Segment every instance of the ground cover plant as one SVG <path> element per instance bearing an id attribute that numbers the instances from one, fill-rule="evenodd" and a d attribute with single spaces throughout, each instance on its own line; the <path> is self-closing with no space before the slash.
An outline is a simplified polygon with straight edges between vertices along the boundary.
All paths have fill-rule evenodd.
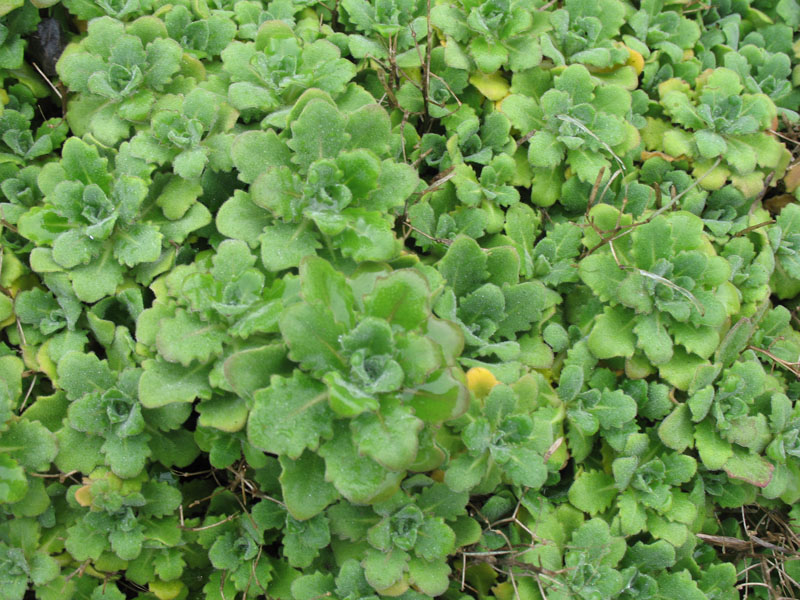
<path id="1" fill-rule="evenodd" d="M 0 600 L 247 599 L 549 600 L 797 598 L 800 593 L 800 5 L 796 0 L 270 0 L 0 0 Z"/>

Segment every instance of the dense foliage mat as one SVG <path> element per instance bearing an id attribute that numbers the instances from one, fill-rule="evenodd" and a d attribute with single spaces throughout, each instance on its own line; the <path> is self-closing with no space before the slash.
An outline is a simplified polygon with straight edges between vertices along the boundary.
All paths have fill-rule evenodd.
<path id="1" fill-rule="evenodd" d="M 203 599 L 364 600 L 382 597 L 512 600 L 763 599 L 800 596 L 800 162 L 800 3 L 796 0 L 374 0 L 0 0 L 0 600 Z"/>

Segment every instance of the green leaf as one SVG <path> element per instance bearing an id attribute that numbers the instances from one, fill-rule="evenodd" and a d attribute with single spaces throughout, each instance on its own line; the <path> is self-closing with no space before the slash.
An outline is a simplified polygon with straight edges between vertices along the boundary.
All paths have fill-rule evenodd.
<path id="1" fill-rule="evenodd" d="M 43 425 L 37 421 L 23 420 L 9 423 L 8 428 L 2 435 L 2 441 L 0 441 L 0 448 L 6 452 L 28 471 L 44 471 L 48 470 L 57 453 L 56 437 Z"/>
<path id="2" fill-rule="evenodd" d="M 667 362 L 672 358 L 673 352 L 673 342 L 662 322 L 660 313 L 652 313 L 652 314 L 640 316 L 633 330 L 637 337 L 637 346 L 643 350 L 645 354 L 652 363 L 657 365 Z"/>
<path id="3" fill-rule="evenodd" d="M 632 357 L 635 351 L 636 339 L 634 328 L 638 320 L 634 312 L 623 307 L 615 306 L 605 308 L 604 313 L 596 317 L 594 325 L 589 335 L 588 342 L 589 349 L 597 358 L 604 359 L 619 357 Z"/>
<path id="4" fill-rule="evenodd" d="M 230 355 L 223 364 L 223 372 L 228 383 L 238 395 L 248 398 L 252 397 L 256 390 L 268 387 L 271 375 L 281 374 L 290 366 L 286 358 L 286 349 L 283 344 L 277 343 L 259 347 L 245 349 Z"/>
<path id="5" fill-rule="evenodd" d="M 401 472 L 397 473 L 390 472 L 370 458 L 360 456 L 351 439 L 348 425 L 340 421 L 335 424 L 332 434 L 332 438 L 320 447 L 319 454 L 325 459 L 326 469 L 326 480 L 331 482 L 341 494 L 351 502 L 359 504 L 369 504 L 389 497 L 396 491 L 405 473 Z"/>
<path id="6" fill-rule="evenodd" d="M 369 315 L 384 319 L 392 325 L 398 325 L 407 330 L 417 329 L 427 319 L 430 314 L 429 300 L 430 292 L 426 279 L 418 272 L 408 269 L 403 269 L 391 273 L 385 277 L 378 279 L 372 292 L 364 298 L 365 312 Z"/>
<path id="7" fill-rule="evenodd" d="M 647 223 L 637 228 L 633 237 L 633 253 L 637 267 L 649 271 L 658 261 L 670 259 L 673 251 L 672 247 L 671 230 L 668 219 L 664 217 L 658 217 Z"/>
<path id="8" fill-rule="evenodd" d="M 665 598 L 671 600 L 704 600 L 708 598 L 697 586 L 691 575 L 688 571 L 684 570 L 676 573 L 662 573 L 657 578 L 658 588 L 661 595 Z"/>
<path id="9" fill-rule="evenodd" d="M 488 260 L 486 254 L 480 247 L 474 239 L 466 236 L 459 236 L 453 242 L 444 256 L 437 266 L 442 275 L 458 297 L 462 296 L 480 286 L 488 277 L 487 264 Z"/>
<path id="10" fill-rule="evenodd" d="M 105 360 L 101 361 L 93 354 L 86 354 L 74 351 L 70 351 L 62 357 L 58 364 L 59 385 L 67 393 L 67 397 L 71 400 L 75 400 L 91 392 L 104 392 L 115 384 L 116 380 Z"/>
<path id="11" fill-rule="evenodd" d="M 147 442 L 149 437 L 147 433 L 123 438 L 113 437 L 107 438 L 101 449 L 106 458 L 106 462 L 115 474 L 122 478 L 131 478 L 137 476 L 145 466 L 146 459 L 150 456 L 151 452 Z"/>
<path id="12" fill-rule="evenodd" d="M 68 426 L 66 426 L 56 433 L 59 446 L 59 451 L 54 461 L 56 466 L 63 472 L 80 471 L 84 473 L 90 473 L 98 465 L 104 462 L 100 449 L 104 438 L 97 436 L 88 436 Z"/>
<path id="13" fill-rule="evenodd" d="M 699 586 L 708 597 L 715 597 L 724 600 L 735 600 L 739 594 L 736 588 L 737 578 L 737 573 L 735 565 L 727 563 L 709 565 L 702 573 Z"/>
<path id="14" fill-rule="evenodd" d="M 52 556 L 42 553 L 36 553 L 29 562 L 30 566 L 30 577 L 35 586 L 44 586 L 59 576 L 61 568 L 58 562 Z"/>
<path id="15" fill-rule="evenodd" d="M 153 565 L 156 573 L 162 581 L 173 581 L 178 579 L 182 576 L 186 563 L 180 550 L 173 548 L 168 548 L 157 554 L 153 560 Z"/>
<path id="16" fill-rule="evenodd" d="M 232 159 L 238 171 L 238 176 L 244 183 L 252 183 L 259 174 L 271 167 L 288 166 L 290 161 L 291 153 L 285 142 L 280 139 L 273 130 L 266 131 L 250 130 L 237 136 L 232 146 Z"/>
<path id="17" fill-rule="evenodd" d="M 381 402 L 380 413 L 363 413 L 351 422 L 354 442 L 360 453 L 371 458 L 388 469 L 394 471 L 400 471 L 409 467 L 415 460 L 418 448 L 418 435 L 423 427 L 423 422 L 414 416 L 413 411 L 396 399 L 386 399 Z"/>
<path id="18" fill-rule="evenodd" d="M 698 355 L 703 358 L 709 358 L 717 349 L 719 345 L 719 334 L 714 328 L 706 326 L 697 326 L 687 323 L 676 323 L 672 325 L 671 330 L 677 343 L 681 344 L 687 351 Z"/>
<path id="19" fill-rule="evenodd" d="M 454 492 L 446 484 L 436 482 L 422 490 L 417 498 L 417 506 L 425 513 L 433 516 L 437 516 L 452 520 L 455 517 L 466 514 L 466 505 L 469 499 L 469 495 L 465 492 Z"/>
<path id="20" fill-rule="evenodd" d="M 86 264 L 93 258 L 93 254 L 95 254 L 98 243 L 94 243 L 86 237 L 83 232 L 76 230 L 72 230 L 60 234 L 53 243 L 52 258 L 60 267 L 67 268 L 73 268 L 82 264 Z"/>
<path id="21" fill-rule="evenodd" d="M 676 556 L 675 548 L 666 541 L 660 540 L 649 544 L 639 542 L 629 547 L 627 557 L 630 557 L 632 563 L 637 565 L 642 570 L 648 572 L 657 571 L 669 568 L 675 564 Z"/>
<path id="22" fill-rule="evenodd" d="M 505 300 L 505 318 L 498 324 L 497 335 L 511 340 L 516 339 L 517 332 L 530 330 L 533 323 L 541 319 L 543 311 L 553 305 L 559 298 L 538 281 L 529 281 L 522 283 L 503 287 L 503 293 Z"/>
<path id="23" fill-rule="evenodd" d="M 589 408 L 590 412 L 598 419 L 600 426 L 606 429 L 623 427 L 627 423 L 635 418 L 637 410 L 637 405 L 635 400 L 620 390 L 614 390 L 604 389 L 598 402 Z"/>
<path id="24" fill-rule="evenodd" d="M 332 424 L 333 416 L 327 403 L 327 394 L 325 388 L 317 381 L 295 370 L 291 378 L 274 375 L 268 388 L 256 392 L 247 425 L 248 440 L 255 446 L 267 452 L 280 455 L 285 454 L 292 458 L 298 458 L 306 448 L 314 450 L 318 447 L 321 438 L 328 438 L 333 434 Z"/>
<path id="25" fill-rule="evenodd" d="M 4 16 L 10 12 L 24 5 L 24 0 L 4 0 L 0 5 L 0 16 Z"/>
<path id="26" fill-rule="evenodd" d="M 96 148 L 87 144 L 77 137 L 68 138 L 62 148 L 62 155 L 61 164 L 69 179 L 79 181 L 86 185 L 95 183 L 108 195 L 112 179 L 112 175 L 107 165 L 107 160 L 100 157 Z"/>
<path id="27" fill-rule="evenodd" d="M 344 417 L 355 417 L 366 411 L 374 411 L 378 409 L 379 403 L 376 396 L 363 390 L 358 385 L 346 380 L 339 372 L 333 371 L 323 375 L 323 381 L 327 386 L 330 406 L 337 415 Z"/>
<path id="28" fill-rule="evenodd" d="M 443 518 L 432 518 L 428 517 L 423 522 L 417 531 L 417 540 L 413 550 L 415 554 L 427 561 L 434 561 L 438 559 L 443 559 L 455 551 L 455 534 L 451 528 L 445 523 Z"/>
<path id="29" fill-rule="evenodd" d="M 562 370 L 560 376 L 557 391 L 559 399 L 564 403 L 568 403 L 575 399 L 582 389 L 584 381 L 584 375 L 583 368 L 578 365 L 571 364 L 565 366 Z"/>
<path id="30" fill-rule="evenodd" d="M 716 431 L 710 419 L 706 419 L 695 426 L 694 436 L 698 452 L 701 460 L 706 468 L 710 470 L 717 470 L 721 469 L 733 455 L 733 448 L 731 443 L 722 439 Z"/>
<path id="31" fill-rule="evenodd" d="M 344 276 L 333 268 L 329 262 L 312 256 L 303 261 L 300 267 L 300 273 L 303 297 L 307 302 L 329 308 L 336 322 L 352 327 L 354 319 L 353 309 L 354 305 L 353 293 Z"/>
<path id="32" fill-rule="evenodd" d="M 318 598 L 332 595 L 335 590 L 334 576 L 330 573 L 315 572 L 309 575 L 305 575 L 293 581 L 291 587 L 292 597 L 296 600 L 312 600 Z"/>
<path id="33" fill-rule="evenodd" d="M 504 47 L 498 42 L 491 42 L 485 38 L 480 36 L 472 39 L 470 46 L 470 52 L 476 64 L 481 71 L 485 73 L 492 73 L 498 70 L 508 59 L 508 53 Z"/>
<path id="34" fill-rule="evenodd" d="M 8 455 L 4 453 L 0 455 L 0 500 L 4 503 L 13 503 L 21 500 L 25 497 L 28 487 L 27 479 L 23 468 L 19 466 L 17 462 Z"/>
<path id="35" fill-rule="evenodd" d="M 617 296 L 617 290 L 626 278 L 626 271 L 619 267 L 610 253 L 597 252 L 580 261 L 579 274 L 581 278 L 603 302 L 615 301 Z"/>
<path id="36" fill-rule="evenodd" d="M 350 136 L 346 131 L 346 121 L 336 108 L 324 100 L 318 99 L 311 101 L 307 104 L 298 118 L 291 125 L 292 136 L 288 144 L 291 149 L 295 151 L 292 161 L 299 165 L 302 169 L 308 168 L 313 161 L 323 158 L 335 158 L 346 146 Z"/>
<path id="37" fill-rule="evenodd" d="M 285 310 L 280 319 L 280 327 L 281 333 L 290 350 L 290 358 L 310 370 L 321 371 L 346 368 L 347 364 L 341 353 L 339 339 L 345 330 L 344 324 L 337 323 L 328 307 L 300 303 L 291 306 Z"/>
<path id="38" fill-rule="evenodd" d="M 709 130 L 701 130 L 694 133 L 694 139 L 700 154 L 703 158 L 712 159 L 722 155 L 726 152 L 727 144 L 722 136 Z"/>
<path id="39" fill-rule="evenodd" d="M 273 222 L 268 211 L 254 204 L 249 195 L 240 190 L 235 190 L 234 195 L 221 206 L 217 212 L 215 223 L 218 231 L 222 234 L 230 238 L 243 240 L 253 247 L 257 246 L 264 229 Z"/>
<path id="40" fill-rule="evenodd" d="M 243 399 L 231 396 L 217 397 L 202 402 L 196 407 L 199 417 L 197 422 L 200 426 L 212 428 L 231 433 L 239 431 L 245 426 L 248 415 L 248 407 Z"/>
<path id="41" fill-rule="evenodd" d="M 346 129 L 350 137 L 350 148 L 365 148 L 373 152 L 380 157 L 386 154 L 389 149 L 389 145 L 391 138 L 391 124 L 389 116 L 385 109 L 377 104 L 368 104 L 349 114 Z"/>
<path id="42" fill-rule="evenodd" d="M 364 568 L 364 575 L 371 586 L 377 590 L 384 590 L 392 586 L 400 581 L 405 570 L 409 557 L 407 553 L 395 548 L 389 552 L 381 552 L 370 548 L 367 552 L 363 562 Z"/>
<path id="43" fill-rule="evenodd" d="M 658 366 L 661 377 L 669 383 L 682 390 L 688 390 L 693 383 L 694 379 L 701 371 L 709 366 L 709 363 L 697 355 L 689 354 L 679 346 L 674 346 L 674 352 L 671 360 Z"/>
<path id="44" fill-rule="evenodd" d="M 439 423 L 456 418 L 467 410 L 469 403 L 469 394 L 466 385 L 466 377 L 460 369 L 449 368 L 438 370 L 430 374 L 426 382 L 407 392 L 411 395 L 406 400 L 413 409 L 416 416 L 427 423 Z"/>
<path id="45" fill-rule="evenodd" d="M 265 227 L 264 232 L 260 237 L 262 262 L 267 270 L 276 272 L 293 267 L 297 267 L 305 256 L 314 255 L 316 249 L 321 247 L 312 230 L 306 229 L 307 223 L 297 225 L 286 223 L 277 223 Z"/>
<path id="46" fill-rule="evenodd" d="M 539 130 L 534 134 L 530 140 L 528 152 L 528 161 L 535 167 L 550 169 L 555 169 L 564 161 L 565 149 L 564 145 L 551 132 L 544 130 Z"/>
<path id="47" fill-rule="evenodd" d="M 146 360 L 142 365 L 144 369 L 138 385 L 139 398 L 144 407 L 153 409 L 173 403 L 191 403 L 197 398 L 210 399 L 212 392 L 208 376 L 209 368 L 202 365 L 187 368 L 180 365 L 156 360 Z"/>
<path id="48" fill-rule="evenodd" d="M 456 492 L 465 492 L 477 486 L 482 480 L 487 471 L 488 455 L 484 453 L 477 457 L 474 457 L 468 454 L 463 454 L 450 461 L 446 470 L 444 482 L 451 489 Z"/>
<path id="49" fill-rule="evenodd" d="M 39 288 L 36 288 L 20 292 L 15 299 L 13 305 L 13 310 L 21 322 L 27 324 L 37 325 L 43 334 L 50 334 L 66 326 L 65 316 L 54 295 Z M 2 298 L 8 298 L 5 294 Z"/>
<path id="50" fill-rule="evenodd" d="M 645 509 L 643 505 L 633 493 L 628 492 L 622 494 L 617 502 L 621 523 L 621 529 L 623 534 L 630 535 L 634 535 L 644 530 L 647 524 L 647 517 Z"/>
<path id="51" fill-rule="evenodd" d="M 515 485 L 521 485 L 535 490 L 542 486 L 547 478 L 547 469 L 541 455 L 528 448 L 522 447 L 518 447 L 511 450 L 508 454 L 508 461 L 503 463 L 501 467 Z"/>
<path id="52" fill-rule="evenodd" d="M 147 501 L 147 505 L 141 510 L 147 514 L 158 517 L 163 517 L 171 514 L 180 507 L 182 498 L 180 490 L 166 482 L 157 482 L 151 481 L 143 485 L 142 491 Z"/>
<path id="53" fill-rule="evenodd" d="M 209 210 L 202 203 L 195 203 L 189 209 L 180 219 L 173 221 L 166 220 L 159 222 L 159 227 L 161 232 L 166 240 L 180 244 L 194 231 L 203 227 L 212 221 L 212 216 Z"/>
<path id="54" fill-rule="evenodd" d="M 342 211 L 342 215 L 347 219 L 346 229 L 336 238 L 336 242 L 340 247 L 343 255 L 357 262 L 372 261 L 389 261 L 399 253 L 399 242 L 396 238 L 391 228 L 391 222 L 383 213 L 359 208 L 349 208 Z"/>
<path id="55" fill-rule="evenodd" d="M 314 517 L 340 496 L 332 484 L 328 483 L 324 477 L 326 463 L 316 454 L 306 451 L 299 457 L 293 460 L 287 456 L 279 456 L 282 469 L 280 480 L 284 501 L 289 512 L 295 519 L 302 521 Z"/>
<path id="56" fill-rule="evenodd" d="M 571 486 L 568 493 L 570 503 L 577 508 L 592 515 L 602 512 L 610 506 L 617 493 L 613 478 L 600 471 L 584 471 L 577 476 Z"/>
<path id="57" fill-rule="evenodd" d="M 76 296 L 85 303 L 93 303 L 107 296 L 114 295 L 118 286 L 123 283 L 123 267 L 115 260 L 111 259 L 111 249 L 109 245 L 102 256 L 93 259 L 88 265 L 78 267 L 70 271 L 70 276 Z"/>
<path id="58" fill-rule="evenodd" d="M 137 223 L 127 229 L 118 230 L 114 238 L 114 256 L 118 260 L 131 268 L 139 263 L 155 261 L 160 255 L 163 236 L 154 226 L 143 223 Z"/>
<path id="59" fill-rule="evenodd" d="M 430 597 L 436 597 L 445 593 L 449 585 L 451 570 L 447 563 L 443 561 L 429 561 L 416 557 L 412 557 L 409 561 L 408 566 L 410 579 L 414 582 L 421 592 Z"/>
<path id="60" fill-rule="evenodd" d="M 668 447 L 679 452 L 683 452 L 688 447 L 692 446 L 694 429 L 691 421 L 689 408 L 687 404 L 683 403 L 675 407 L 671 413 L 663 420 L 658 429 L 658 435 L 662 442 Z"/>
<path id="61" fill-rule="evenodd" d="M 292 566 L 303 568 L 309 566 L 322 548 L 326 547 L 330 542 L 330 532 L 327 518 L 323 514 L 319 514 L 307 521 L 297 521 L 288 515 L 286 531 L 283 540 L 284 553 Z"/>
<path id="62" fill-rule="evenodd" d="M 715 358 L 715 362 L 719 363 L 726 367 L 731 365 L 741 354 L 754 332 L 756 327 L 752 320 L 748 318 L 741 318 L 732 326 L 716 350 Z"/>
<path id="63" fill-rule="evenodd" d="M 714 399 L 714 388 L 709 385 L 697 391 L 688 398 L 687 403 L 691 412 L 693 422 L 698 423 L 704 419 L 710 409 Z"/>
<path id="64" fill-rule="evenodd" d="M 178 362 L 187 367 L 196 360 L 204 364 L 212 357 L 220 354 L 227 334 L 219 327 L 202 321 L 197 314 L 182 310 L 178 310 L 174 317 L 162 319 L 159 324 L 159 330 L 156 336 L 156 344 L 160 353 L 167 361 Z"/>
<path id="65" fill-rule="evenodd" d="M 734 454 L 724 463 L 723 468 L 728 475 L 733 478 L 745 481 L 755 486 L 763 488 L 770 484 L 775 467 L 763 457 L 756 454 L 749 453 L 734 447 Z"/>

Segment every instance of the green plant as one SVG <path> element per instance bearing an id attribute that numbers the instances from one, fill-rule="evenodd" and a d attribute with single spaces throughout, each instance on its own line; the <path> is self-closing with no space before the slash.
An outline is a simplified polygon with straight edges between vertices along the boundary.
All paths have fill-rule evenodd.
<path id="1" fill-rule="evenodd" d="M 270 597 L 280 600 L 414 600 L 729 599 L 797 596 L 796 542 L 800 475 L 799 213 L 797 196 L 798 12 L 796 1 L 728 0 L 709 4 L 664 1 L 384 0 L 185 1 L 0 0 L 0 599 L 180 600 Z"/>

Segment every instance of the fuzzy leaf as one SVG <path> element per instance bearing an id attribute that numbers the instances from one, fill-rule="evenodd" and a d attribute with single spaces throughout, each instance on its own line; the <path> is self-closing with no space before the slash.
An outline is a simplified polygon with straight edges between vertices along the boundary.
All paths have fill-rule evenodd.
<path id="1" fill-rule="evenodd" d="M 346 145 L 350 136 L 346 132 L 345 120 L 336 108 L 324 100 L 312 100 L 305 107 L 297 120 L 291 124 L 292 137 L 288 144 L 295 152 L 292 160 L 302 168 L 308 168 L 313 161 L 323 158 L 335 158 Z"/>
<path id="2" fill-rule="evenodd" d="M 327 307 L 302 303 L 291 306 L 285 310 L 280 319 L 281 333 L 290 350 L 290 358 L 309 369 L 320 371 L 343 369 L 346 365 L 339 343 L 339 338 L 345 331 L 344 325 L 337 322 Z"/>
<path id="3" fill-rule="evenodd" d="M 299 458 L 305 448 L 315 450 L 318 446 L 321 438 L 329 438 L 332 433 L 332 414 L 328 406 L 325 388 L 318 382 L 296 370 L 291 379 L 276 375 L 272 376 L 270 386 L 255 393 L 253 406 L 248 420 L 247 429 L 248 440 L 256 447 L 274 454 L 285 454 L 294 459 Z"/>
<path id="4" fill-rule="evenodd" d="M 666 419 L 661 423 L 658 429 L 659 437 L 666 446 L 680 452 L 692 445 L 693 439 L 693 426 L 690 417 L 690 410 L 686 403 L 678 405 Z"/>
<path id="5" fill-rule="evenodd" d="M 191 403 L 197 398 L 210 399 L 212 391 L 208 379 L 208 368 L 202 365 L 187 368 L 177 364 L 153 360 L 143 362 L 144 371 L 139 381 L 138 391 L 140 400 L 145 408 L 156 408 L 176 402 Z"/>
<path id="6" fill-rule="evenodd" d="M 287 456 L 281 456 L 280 461 L 282 469 L 280 480 L 284 501 L 289 512 L 295 519 L 302 521 L 313 517 L 319 513 L 329 504 L 335 501 L 340 496 L 335 488 L 324 479 L 325 465 L 323 460 L 315 454 L 306 451 L 298 458 L 292 459 Z"/>
<path id="7" fill-rule="evenodd" d="M 195 360 L 205 364 L 211 357 L 221 353 L 226 334 L 220 327 L 202 321 L 197 314 L 180 310 L 171 318 L 163 319 L 159 325 L 159 330 L 156 337 L 156 344 L 161 355 L 170 362 L 178 362 L 187 367 Z"/>
<path id="8" fill-rule="evenodd" d="M 107 362 L 99 360 L 95 355 L 72 351 L 63 356 L 58 364 L 58 373 L 60 387 L 65 390 L 69 399 L 76 400 L 86 394 L 93 392 L 103 392 L 114 385 L 115 378 L 108 366 Z"/>
<path id="9" fill-rule="evenodd" d="M 320 447 L 319 454 L 325 459 L 326 469 L 326 480 L 331 482 L 341 494 L 351 502 L 361 504 L 371 503 L 391 495 L 398 487 L 405 472 L 394 473 L 390 472 L 370 458 L 360 456 L 349 434 L 349 427 L 344 423 L 338 422 L 333 429 L 332 438 Z"/>
<path id="10" fill-rule="evenodd" d="M 600 471 L 585 471 L 576 477 L 569 490 L 568 497 L 573 506 L 592 515 L 602 512 L 610 505 L 617 493 L 613 478 Z"/>
<path id="11" fill-rule="evenodd" d="M 380 414 L 372 413 L 362 414 L 352 421 L 353 439 L 360 453 L 370 457 L 391 471 L 399 471 L 409 467 L 416 457 L 418 446 L 418 435 L 423 426 L 423 422 L 414 416 L 411 409 L 394 400 L 387 400 L 382 403 Z"/>

